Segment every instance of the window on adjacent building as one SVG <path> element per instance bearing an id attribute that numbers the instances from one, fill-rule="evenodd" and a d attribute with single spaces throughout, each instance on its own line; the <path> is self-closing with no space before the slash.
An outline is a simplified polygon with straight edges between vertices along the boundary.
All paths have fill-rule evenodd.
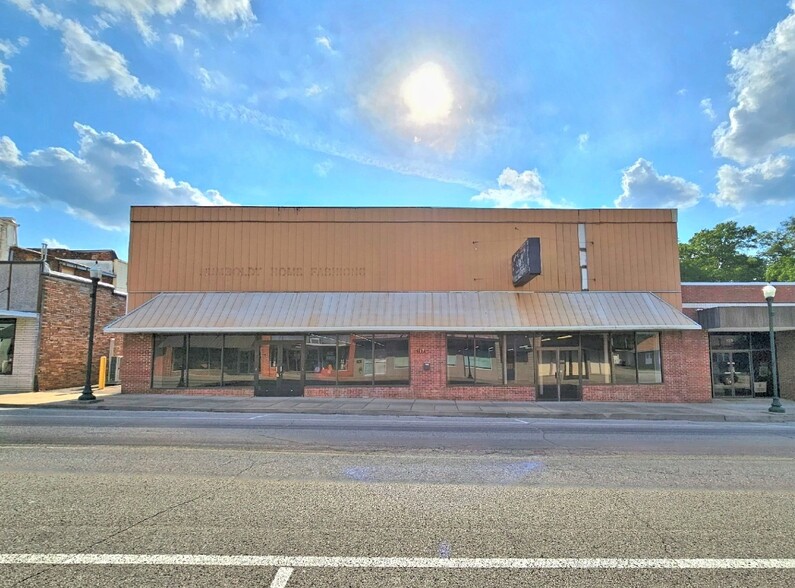
<path id="1" fill-rule="evenodd" d="M 9 375 L 13 373 L 14 340 L 16 323 L 16 319 L 0 319 L 0 375 Z"/>
<path id="2" fill-rule="evenodd" d="M 449 334 L 447 338 L 447 357 L 448 383 L 463 384 L 500 385 L 504 382 L 503 371 L 501 336 L 494 334 Z"/>

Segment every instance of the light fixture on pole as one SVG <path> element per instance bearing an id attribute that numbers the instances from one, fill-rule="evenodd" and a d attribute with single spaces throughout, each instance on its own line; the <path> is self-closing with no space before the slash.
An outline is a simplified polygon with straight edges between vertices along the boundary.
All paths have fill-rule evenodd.
<path id="1" fill-rule="evenodd" d="M 89 330 L 85 385 L 82 393 L 78 398 L 79 401 L 92 401 L 96 400 L 91 388 L 91 382 L 93 346 L 95 324 L 96 304 L 97 287 L 103 272 L 95 260 L 95 264 L 90 268 L 89 273 L 92 284 L 91 299 L 91 308 Z"/>
<path id="2" fill-rule="evenodd" d="M 768 410 L 775 413 L 785 413 L 785 409 L 781 404 L 779 396 L 776 351 L 775 343 L 773 302 L 776 292 L 776 288 L 769 283 L 763 287 L 762 292 L 768 307 L 768 315 L 771 356 L 771 368 L 773 379 L 773 397 L 771 405 Z"/>

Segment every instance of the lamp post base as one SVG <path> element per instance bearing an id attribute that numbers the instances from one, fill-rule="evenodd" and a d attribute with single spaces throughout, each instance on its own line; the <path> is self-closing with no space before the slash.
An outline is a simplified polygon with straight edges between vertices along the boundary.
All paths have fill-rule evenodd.
<path id="1" fill-rule="evenodd" d="M 786 413 L 785 408 L 781 404 L 779 397 L 774 397 L 771 405 L 768 410 L 773 413 Z"/>
<path id="2" fill-rule="evenodd" d="M 95 401 L 96 398 L 92 391 L 90 387 L 85 387 L 80 395 L 77 400 L 80 401 Z"/>

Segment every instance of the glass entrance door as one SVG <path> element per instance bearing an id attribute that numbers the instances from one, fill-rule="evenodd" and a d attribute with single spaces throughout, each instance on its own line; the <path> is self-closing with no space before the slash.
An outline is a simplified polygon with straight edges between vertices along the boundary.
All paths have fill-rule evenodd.
<path id="1" fill-rule="evenodd" d="M 712 352 L 713 395 L 717 397 L 745 397 L 753 395 L 751 372 L 750 354 L 746 351 Z"/>
<path id="2" fill-rule="evenodd" d="M 538 367 L 538 377 L 537 400 L 542 401 L 574 401 L 581 400 L 580 371 L 579 353 L 578 349 L 541 349 Z"/>
<path id="3" fill-rule="evenodd" d="M 304 387 L 303 376 L 303 336 L 267 336 L 262 338 L 260 346 L 260 367 L 255 387 L 255 396 L 302 396 Z"/>

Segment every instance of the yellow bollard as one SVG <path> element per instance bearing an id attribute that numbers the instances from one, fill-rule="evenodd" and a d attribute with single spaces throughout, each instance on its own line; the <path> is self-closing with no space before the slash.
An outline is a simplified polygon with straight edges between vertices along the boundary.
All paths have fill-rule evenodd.
<path id="1" fill-rule="evenodd" d="M 100 358 L 98 378 L 98 389 L 102 390 L 106 387 L 107 365 L 107 356 L 101 356 Z"/>

